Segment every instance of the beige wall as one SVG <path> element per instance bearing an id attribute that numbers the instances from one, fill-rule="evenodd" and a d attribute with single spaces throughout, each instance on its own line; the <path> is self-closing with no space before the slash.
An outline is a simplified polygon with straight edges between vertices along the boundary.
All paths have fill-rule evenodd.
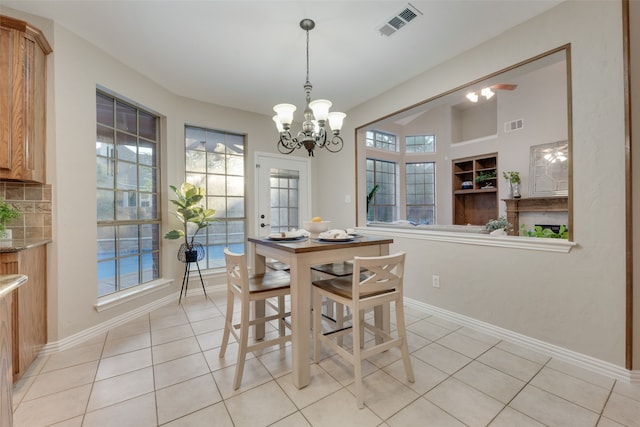
<path id="1" fill-rule="evenodd" d="M 163 136 L 161 157 L 162 169 L 161 187 L 163 203 L 163 230 L 169 229 L 168 185 L 184 182 L 184 125 L 188 124 L 214 128 L 246 135 L 248 163 L 252 161 L 255 151 L 274 151 L 276 134 L 270 117 L 199 102 L 176 96 L 96 48 L 59 25 L 3 7 L 3 14 L 26 20 L 43 30 L 54 50 L 49 59 L 47 179 L 53 191 L 53 242 L 49 247 L 48 281 L 49 289 L 49 342 L 58 341 L 100 324 L 179 290 L 184 266 L 176 260 L 175 255 L 178 245 L 177 241 L 163 241 L 163 278 L 175 279 L 172 287 L 136 299 L 98 314 L 94 308 L 97 300 L 96 278 L 95 149 L 95 85 L 100 85 L 164 116 L 162 131 Z M 253 212 L 253 168 L 247 166 L 247 212 Z M 253 217 L 249 222 L 249 233 L 254 234 Z"/>
<path id="2" fill-rule="evenodd" d="M 346 172 L 342 175 L 325 175 L 322 187 L 317 189 L 319 214 L 345 224 L 355 223 L 355 206 L 343 203 L 343 194 L 336 196 L 335 189 L 355 195 L 354 172 L 355 163 L 353 129 L 448 90 L 567 43 L 571 43 L 573 99 L 573 174 L 574 236 L 577 246 L 567 255 L 526 250 L 456 244 L 409 238 L 397 238 L 392 250 L 408 251 L 406 293 L 408 297 L 521 334 L 620 366 L 625 365 L 624 130 L 622 69 L 621 3 L 616 1 L 566 2 L 484 44 L 437 67 L 350 111 L 345 125 L 346 147 L 342 155 L 317 157 L 318 164 Z M 441 289 L 432 288 L 430 284 L 432 274 L 440 275 Z"/>
<path id="3" fill-rule="evenodd" d="M 624 245 L 624 142 L 622 67 L 621 13 L 620 2 L 600 1 L 596 2 L 568 2 L 348 112 L 344 135 L 346 148 L 338 155 L 323 153 L 314 158 L 313 178 L 316 183 L 313 213 L 333 220 L 336 226 L 355 224 L 355 203 L 345 203 L 345 194 L 356 198 L 354 128 L 492 72 L 569 42 L 572 46 L 573 110 L 574 237 L 578 245 L 568 254 L 561 254 L 437 242 L 411 238 L 397 238 L 393 249 L 408 251 L 406 296 L 621 366 L 624 362 L 625 284 Z M 166 116 L 163 185 L 182 181 L 182 135 L 184 122 L 248 134 L 249 162 L 253 160 L 253 150 L 273 151 L 274 134 L 270 117 L 251 114 L 176 97 L 57 25 L 34 18 L 29 20 L 44 31 L 55 49 L 50 60 L 48 180 L 53 190 L 53 242 L 49 251 L 50 341 L 60 340 L 168 294 L 169 290 L 158 292 L 98 314 L 92 307 L 96 300 L 95 231 L 95 166 L 93 142 L 95 135 L 95 84 L 100 84 Z M 177 278 L 181 266 L 175 263 L 171 245 L 165 245 L 164 276 Z M 430 286 L 431 274 L 440 274 L 441 288 L 436 290 Z M 253 191 L 253 171 L 247 167 L 248 195 Z M 254 218 L 249 218 L 249 233 L 254 232 Z M 4 8 L 4 14 L 22 17 Z M 247 212 L 253 212 L 250 199 Z"/>

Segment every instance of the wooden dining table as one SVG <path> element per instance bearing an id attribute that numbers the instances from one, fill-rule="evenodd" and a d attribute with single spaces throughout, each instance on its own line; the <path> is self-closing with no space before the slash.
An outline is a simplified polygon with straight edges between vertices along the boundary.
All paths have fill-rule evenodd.
<path id="1" fill-rule="evenodd" d="M 356 236 L 353 240 L 342 242 L 327 242 L 312 238 L 288 241 L 284 240 L 273 240 L 263 237 L 248 238 L 253 256 L 255 274 L 265 273 L 267 259 L 275 259 L 290 266 L 291 282 L 291 323 L 292 345 L 292 369 L 293 385 L 300 389 L 310 384 L 310 340 L 311 318 L 311 267 L 315 265 L 351 260 L 356 256 L 380 256 L 389 254 L 389 245 L 393 243 L 393 239 L 367 236 Z M 388 326 L 388 310 L 379 321 Z M 263 331 L 256 331 L 256 335 L 260 336 Z"/>

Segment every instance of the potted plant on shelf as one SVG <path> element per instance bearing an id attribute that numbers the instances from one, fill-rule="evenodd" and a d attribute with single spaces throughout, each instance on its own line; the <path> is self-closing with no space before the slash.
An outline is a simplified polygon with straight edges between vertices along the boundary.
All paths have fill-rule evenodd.
<path id="1" fill-rule="evenodd" d="M 504 216 L 501 216 L 497 219 L 493 219 L 488 222 L 485 227 L 489 234 L 494 236 L 497 235 L 506 235 L 512 228 L 512 224 L 508 222 Z"/>
<path id="2" fill-rule="evenodd" d="M 476 184 L 482 185 L 482 188 L 492 188 L 493 186 L 491 182 L 487 182 L 485 185 L 485 181 L 488 181 L 492 179 L 496 178 L 496 172 L 497 171 L 493 170 L 492 171 L 482 172 L 477 175 L 475 179 Z"/>
<path id="3" fill-rule="evenodd" d="M 13 207 L 13 205 L 7 203 L 4 199 L 0 198 L 0 240 L 9 240 L 12 238 L 11 234 L 11 230 L 6 229 L 7 222 L 13 219 L 18 218 L 22 215 L 22 212 Z"/>
<path id="4" fill-rule="evenodd" d="M 214 217 L 216 211 L 213 209 L 205 209 L 200 204 L 204 196 L 204 189 L 187 182 L 184 182 L 179 189 L 172 185 L 170 187 L 178 198 L 169 201 L 176 206 L 176 216 L 183 226 L 183 229 L 175 229 L 168 232 L 163 237 L 172 240 L 183 238 L 184 242 L 181 246 L 179 258 L 182 262 L 197 262 L 204 253 L 201 245 L 195 242 L 195 238 L 200 230 L 207 227 L 216 220 Z M 190 238 L 188 234 L 189 230 L 189 224 L 193 224 L 196 228 Z M 184 259 L 180 259 L 180 254 L 184 254 Z"/>
<path id="5" fill-rule="evenodd" d="M 519 174 L 519 172 L 515 171 L 503 171 L 503 176 L 509 183 L 512 197 L 517 199 L 521 197 L 519 190 L 520 185 L 521 181 Z"/>

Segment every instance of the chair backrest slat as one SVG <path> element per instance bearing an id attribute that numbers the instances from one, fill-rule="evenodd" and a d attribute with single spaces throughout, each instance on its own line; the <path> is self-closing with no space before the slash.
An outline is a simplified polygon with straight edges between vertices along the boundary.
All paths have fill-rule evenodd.
<path id="1" fill-rule="evenodd" d="M 397 293 L 402 291 L 404 268 L 405 252 L 401 252 L 391 255 L 376 257 L 354 257 L 354 271 L 358 271 L 361 267 L 367 270 L 362 277 L 358 275 L 353 274 L 353 292 L 354 298 L 359 298 L 363 295 L 395 290 Z"/>
<path id="2" fill-rule="evenodd" d="M 246 255 L 233 253 L 226 247 L 224 251 L 228 285 L 236 287 L 241 290 L 247 286 L 248 280 L 248 273 Z"/>

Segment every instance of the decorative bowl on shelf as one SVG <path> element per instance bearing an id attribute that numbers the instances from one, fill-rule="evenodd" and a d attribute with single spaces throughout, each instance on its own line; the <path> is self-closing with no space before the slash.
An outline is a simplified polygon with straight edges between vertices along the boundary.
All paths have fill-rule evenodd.
<path id="1" fill-rule="evenodd" d="M 473 185 L 474 186 L 472 181 L 463 181 L 461 185 L 461 189 L 465 190 L 466 189 L 473 189 Z"/>
<path id="2" fill-rule="evenodd" d="M 331 223 L 331 221 L 321 221 L 317 222 L 309 221 L 303 221 L 303 228 L 310 233 L 311 233 L 312 237 L 317 236 L 317 234 L 324 232 L 328 230 Z"/>

